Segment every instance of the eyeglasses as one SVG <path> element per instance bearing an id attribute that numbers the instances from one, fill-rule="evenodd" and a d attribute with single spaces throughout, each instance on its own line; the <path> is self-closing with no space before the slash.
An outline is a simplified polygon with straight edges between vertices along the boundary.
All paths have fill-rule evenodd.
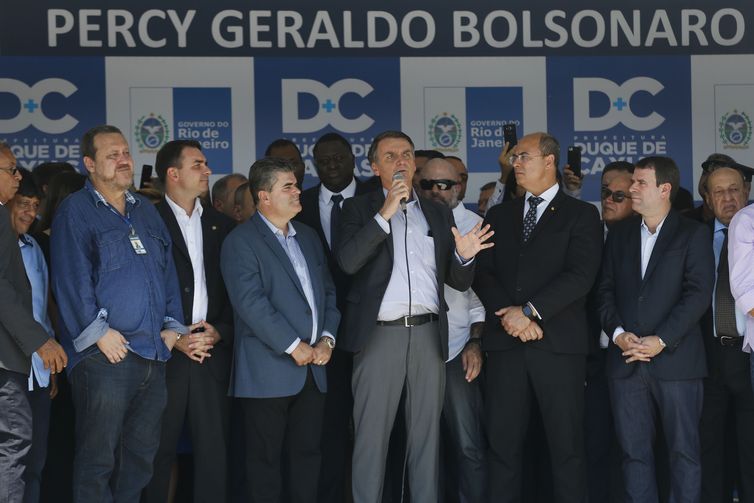
<path id="1" fill-rule="evenodd" d="M 603 200 L 610 198 L 616 203 L 620 203 L 630 196 L 624 191 L 613 191 L 608 188 L 604 187 L 601 190 L 601 196 Z"/>
<path id="2" fill-rule="evenodd" d="M 20 170 L 16 167 L 11 167 L 7 168 L 0 168 L 0 171 L 4 171 L 8 172 L 11 176 L 15 176 L 18 172 Z"/>
<path id="3" fill-rule="evenodd" d="M 518 159 L 523 164 L 527 163 L 532 159 L 538 157 L 544 157 L 544 155 L 533 155 L 526 153 L 520 154 L 513 154 L 509 156 L 508 161 L 512 166 Z"/>
<path id="4" fill-rule="evenodd" d="M 455 185 L 457 185 L 459 182 L 453 180 L 445 179 L 422 179 L 419 183 L 421 190 L 432 190 L 435 185 L 437 186 L 439 190 L 444 191 L 448 190 Z"/>

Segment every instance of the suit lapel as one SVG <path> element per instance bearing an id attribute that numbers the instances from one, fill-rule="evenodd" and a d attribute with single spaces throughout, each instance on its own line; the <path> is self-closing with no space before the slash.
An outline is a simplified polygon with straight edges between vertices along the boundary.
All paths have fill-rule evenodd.
<path id="1" fill-rule="evenodd" d="M 282 266 L 293 282 L 303 297 L 305 298 L 303 288 L 288 256 L 276 237 L 257 212 L 252 217 L 253 222 L 262 236 L 266 244 L 278 259 Z"/>
<path id="2" fill-rule="evenodd" d="M 191 259 L 183 236 L 174 213 L 166 200 L 163 199 L 157 206 L 158 211 L 160 212 L 165 222 L 172 239 L 174 248 L 175 248 L 181 252 L 189 263 Z"/>
<path id="3" fill-rule="evenodd" d="M 671 210 L 663 224 L 649 260 L 643 279 L 643 283 L 645 283 L 651 275 L 672 239 L 678 225 L 678 216 L 675 212 Z"/>

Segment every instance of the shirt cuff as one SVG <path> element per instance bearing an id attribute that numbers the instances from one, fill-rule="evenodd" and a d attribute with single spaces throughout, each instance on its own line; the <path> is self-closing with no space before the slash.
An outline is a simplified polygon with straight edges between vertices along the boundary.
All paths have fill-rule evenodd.
<path id="1" fill-rule="evenodd" d="M 335 336 L 328 331 L 324 329 L 320 337 L 320 338 L 325 337 L 330 337 L 334 341 L 336 340 Z"/>
<path id="2" fill-rule="evenodd" d="M 377 213 L 374 218 L 386 234 L 390 234 L 390 226 L 389 224 L 381 214 Z"/>
<path id="3" fill-rule="evenodd" d="M 618 326 L 615 330 L 612 337 L 612 342 L 613 340 L 614 344 L 618 336 L 625 332 L 624 328 L 622 326 Z"/>
<path id="4" fill-rule="evenodd" d="M 457 251 L 455 251 L 454 254 L 456 258 L 462 266 L 466 266 L 470 264 L 474 261 L 474 257 L 471 258 L 467 260 L 465 260 L 459 255 Z"/>
<path id="5" fill-rule="evenodd" d="M 101 338 L 105 335 L 107 331 L 110 327 L 107 321 L 108 313 L 106 309 L 102 308 L 98 312 L 96 318 L 72 341 L 75 350 L 80 353 L 97 342 Z"/>
<path id="6" fill-rule="evenodd" d="M 187 327 L 173 318 L 165 315 L 163 322 L 162 330 L 171 330 L 176 332 L 182 335 L 185 335 L 189 333 L 188 327 Z"/>
<path id="7" fill-rule="evenodd" d="M 301 339 L 297 337 L 294 341 L 285 351 L 286 353 L 290 355 L 294 351 L 297 346 L 301 341 Z"/>

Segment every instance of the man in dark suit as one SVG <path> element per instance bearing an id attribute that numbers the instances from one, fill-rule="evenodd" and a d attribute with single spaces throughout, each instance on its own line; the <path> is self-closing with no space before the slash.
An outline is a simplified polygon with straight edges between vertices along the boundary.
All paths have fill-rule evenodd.
<path id="1" fill-rule="evenodd" d="M 340 317 L 336 307 L 335 291 L 321 244 L 314 230 L 303 224 L 289 222 L 301 209 L 293 165 L 279 158 L 265 158 L 252 164 L 249 180 L 257 211 L 249 220 L 241 224 L 228 236 L 222 249 L 221 266 L 235 314 L 236 331 L 233 373 L 231 377 L 231 395 L 242 399 L 246 426 L 246 467 L 251 502 L 273 501 L 312 502 L 316 497 L 320 466 L 320 445 L 327 378 L 324 366 L 330 360 Z M 283 474 L 283 460 L 288 468 Z"/>
<path id="2" fill-rule="evenodd" d="M 407 458 L 412 502 L 436 502 L 438 498 L 438 462 L 439 426 L 444 394 L 445 361 L 448 355 L 448 325 L 443 283 L 460 290 L 469 289 L 474 267 L 468 262 L 484 247 L 489 236 L 479 223 L 464 237 L 455 228 L 448 206 L 413 195 L 409 188 L 415 172 L 413 141 L 401 131 L 387 131 L 374 137 L 368 156 L 375 174 L 381 179 L 382 189 L 347 200 L 343 208 L 337 254 L 339 264 L 346 273 L 355 275 L 352 286 L 346 298 L 341 347 L 355 353 L 353 377 L 355 440 L 353 463 L 353 496 L 356 503 L 381 501 L 389 437 L 404 386 L 406 390 Z"/>
<path id="3" fill-rule="evenodd" d="M 523 136 L 514 148 L 510 160 L 518 184 L 527 190 L 525 197 L 491 208 L 485 217 L 495 235 L 495 248 L 481 254 L 473 287 L 485 306 L 487 316 L 482 346 L 488 355 L 487 371 L 486 416 L 490 446 L 489 501 L 496 503 L 521 500 L 522 459 L 532 400 L 538 402 L 551 455 L 555 502 L 582 502 L 585 495 L 585 471 L 583 425 L 585 359 L 588 349 L 588 332 L 585 305 L 586 297 L 598 272 L 602 243 L 602 233 L 598 214 L 594 206 L 565 195 L 556 182 L 560 148 L 556 139 L 544 132 Z"/>
<path id="4" fill-rule="evenodd" d="M 18 237 L 12 229 L 8 210 L 4 206 L 15 195 L 22 177 L 16 167 L 16 159 L 7 145 L 0 143 L 0 296 L 3 300 L 0 305 L 0 502 L 5 503 L 23 501 L 25 486 L 24 482 L 25 458 L 31 446 L 32 432 L 32 413 L 26 392 L 31 363 L 31 355 L 36 351 L 46 366 L 53 374 L 61 372 L 67 363 L 67 358 L 62 348 L 33 317 L 31 287 L 27 278 L 18 243 Z"/>
<path id="5" fill-rule="evenodd" d="M 194 332 L 177 340 L 166 366 L 167 405 L 163 415 L 160 445 L 155 460 L 153 477 L 144 494 L 146 502 L 165 502 L 167 498 L 172 466 L 176 456 L 177 444 L 186 420 L 190 428 L 194 459 L 194 501 L 227 501 L 227 450 L 229 423 L 229 401 L 227 394 L 233 341 L 232 312 L 220 270 L 220 251 L 223 240 L 234 227 L 234 222 L 213 208 L 202 206 L 199 196 L 208 190 L 208 179 L 211 172 L 199 143 L 192 140 L 177 140 L 166 143 L 157 154 L 155 166 L 158 177 L 165 187 L 165 198 L 155 206 L 165 222 L 173 243 L 172 252 L 179 282 L 185 325 L 195 325 Z"/>
<path id="6" fill-rule="evenodd" d="M 668 448 L 671 473 L 670 503 L 700 501 L 701 475 L 699 428 L 703 392 L 702 379 L 706 373 L 705 356 L 699 320 L 709 305 L 714 283 L 714 262 L 708 227 L 680 216 L 671 206 L 680 179 L 677 165 L 668 157 L 647 157 L 636 164 L 630 189 L 633 209 L 639 214 L 612 226 L 607 241 L 599 291 L 601 324 L 611 341 L 607 358 L 607 369 L 616 433 L 624 454 L 623 469 L 627 501 L 658 501 L 654 456 L 655 418 L 659 414 Z"/>
<path id="7" fill-rule="evenodd" d="M 714 213 L 712 244 L 717 265 L 715 288 L 710 308 L 702 319 L 702 324 L 709 374 L 704 380 L 704 399 L 700 427 L 702 474 L 702 501 L 713 503 L 733 500 L 733 483 L 737 481 L 739 501 L 746 503 L 754 501 L 754 428 L 754 394 L 751 386 L 749 353 L 742 351 L 746 325 L 746 313 L 737 308 L 731 291 L 728 261 L 728 226 L 736 213 L 745 207 L 749 194 L 749 185 L 745 182 L 744 173 L 748 168 L 732 162 L 727 166 L 719 166 L 710 171 L 705 183 L 707 203 Z"/>
<path id="8" fill-rule="evenodd" d="M 325 251 L 329 269 L 335 284 L 338 310 L 342 312 L 345 306 L 345 298 L 351 283 L 350 276 L 344 273 L 338 266 L 334 248 L 337 238 L 343 201 L 366 192 L 366 186 L 354 177 L 354 167 L 355 159 L 350 145 L 346 139 L 337 133 L 327 133 L 317 140 L 313 148 L 313 160 L 321 183 L 304 191 L 301 195 L 302 210 L 294 219 L 312 227 L 317 233 Z M 346 490 L 350 485 L 345 482 L 352 447 L 351 422 L 353 403 L 351 388 L 352 354 L 336 347 L 326 368 L 328 379 L 328 392 L 326 396 L 324 428 L 322 438 L 322 463 L 327 469 L 321 471 L 318 492 L 318 500 L 323 503 L 335 503 L 347 500 Z M 341 325 L 339 337 L 341 340 L 343 330 Z"/>

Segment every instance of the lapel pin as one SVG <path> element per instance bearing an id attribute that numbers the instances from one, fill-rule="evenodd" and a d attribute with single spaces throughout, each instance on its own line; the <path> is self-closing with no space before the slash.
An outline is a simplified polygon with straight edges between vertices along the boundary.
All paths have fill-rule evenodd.
<path id="1" fill-rule="evenodd" d="M 215 230 L 217 230 L 217 228 L 214 224 L 212 227 L 213 232 Z"/>
<path id="2" fill-rule="evenodd" d="M 553 206 L 551 206 L 550 209 L 551 211 L 555 211 L 555 207 Z"/>

